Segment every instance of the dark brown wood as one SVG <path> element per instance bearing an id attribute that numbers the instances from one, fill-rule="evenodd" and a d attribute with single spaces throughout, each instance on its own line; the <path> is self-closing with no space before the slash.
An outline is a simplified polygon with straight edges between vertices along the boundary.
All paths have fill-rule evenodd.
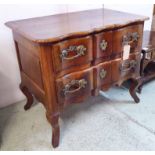
<path id="1" fill-rule="evenodd" d="M 153 15 L 155 15 L 155 3 L 153 6 Z"/>
<path id="2" fill-rule="evenodd" d="M 114 32 L 113 37 L 113 42 L 115 42 L 115 44 L 113 46 L 113 52 L 116 53 L 121 53 L 123 51 L 123 47 L 122 45 L 123 43 L 122 38 L 128 34 L 132 34 L 131 35 L 136 32 L 137 32 L 139 36 L 138 39 L 137 41 L 132 42 L 132 39 L 131 42 L 127 43 L 131 46 L 131 53 L 140 51 L 141 50 L 142 42 L 142 37 L 139 37 L 142 36 L 143 32 L 143 24 L 136 24 L 138 25 L 133 25 L 119 29 Z"/>
<path id="3" fill-rule="evenodd" d="M 102 88 L 106 85 L 111 83 L 111 61 L 109 62 L 102 63 L 98 65 L 94 68 L 95 76 L 93 76 L 97 79 L 93 80 L 97 83 L 95 85 L 96 87 L 97 88 Z"/>
<path id="4" fill-rule="evenodd" d="M 52 115 L 51 115 L 47 113 L 46 115 L 47 119 L 52 126 L 52 138 L 51 143 L 52 141 L 52 145 L 55 149 L 59 144 L 60 133 L 59 120 L 59 115 L 61 114 L 57 113 L 56 113 Z"/>
<path id="5" fill-rule="evenodd" d="M 80 38 L 67 40 L 53 45 L 52 50 L 52 56 L 54 65 L 54 69 L 56 73 L 57 73 L 63 70 L 70 68 L 74 66 L 78 66 L 84 64 L 86 64 L 93 60 L 92 45 L 92 38 L 91 36 L 87 36 L 87 37 Z M 77 48 L 82 45 L 85 49 L 85 50 L 82 55 L 79 56 L 78 57 L 75 49 L 71 51 L 68 52 L 68 55 L 64 56 L 64 57 L 62 56 L 63 52 L 67 50 L 72 47 Z M 76 58 L 76 59 L 74 58 L 75 56 Z"/>
<path id="6" fill-rule="evenodd" d="M 141 82 L 142 82 L 140 77 L 136 79 L 130 79 L 132 80 L 131 83 L 129 91 L 135 102 L 135 103 L 139 103 L 140 101 L 137 95 L 136 94 L 137 89 L 138 89 L 141 84 Z"/>
<path id="7" fill-rule="evenodd" d="M 56 82 L 57 88 L 56 86 L 57 91 L 58 103 L 63 104 L 75 103 L 79 103 L 83 101 L 90 96 L 91 96 L 91 92 L 94 88 L 93 83 L 93 69 L 91 68 L 83 71 L 75 72 L 67 75 L 62 78 L 57 79 Z M 72 81 L 73 83 L 70 89 L 66 94 L 65 92 L 65 86 L 67 87 L 69 83 L 70 85 Z M 84 80 L 85 83 L 83 87 L 80 87 L 78 82 L 80 82 L 80 80 Z M 77 83 L 74 83 L 73 80 L 78 80 Z"/>
<path id="8" fill-rule="evenodd" d="M 118 28 L 125 26 L 129 24 L 138 22 L 142 22 L 147 19 L 150 19 L 147 17 L 141 16 L 129 13 L 111 10 L 102 8 L 103 9 L 98 9 L 82 11 L 78 12 L 61 14 L 49 16 L 35 18 L 20 20 L 19 21 L 7 22 L 6 25 L 15 31 L 16 31 L 30 40 L 33 41 L 41 43 L 46 43 L 59 41 L 70 37 L 76 37 L 88 35 L 90 34 L 99 32 L 105 29 L 109 29 Z"/>
<path id="9" fill-rule="evenodd" d="M 120 58 L 112 61 L 111 64 L 112 62 L 112 81 L 115 82 L 120 80 L 118 79 L 123 79 L 122 82 L 127 79 L 138 77 L 140 76 L 139 72 L 140 68 L 140 57 L 141 59 L 140 53 L 135 53 L 137 54 L 130 54 L 130 56 L 128 60 L 124 60 L 124 61 Z M 136 63 L 136 65 L 135 66 L 131 68 L 129 63 L 133 61 L 133 59 Z M 127 62 L 126 68 L 125 66 L 124 69 L 121 69 L 122 65 L 125 63 L 126 63 Z"/>
<path id="10" fill-rule="evenodd" d="M 31 109 L 29 108 L 32 106 L 33 102 L 33 97 L 31 93 L 29 92 L 28 87 L 27 89 L 24 85 L 23 87 L 22 84 L 20 84 L 20 88 L 23 93 L 26 97 L 27 98 L 27 102 L 24 107 L 25 110 Z"/>
<path id="11" fill-rule="evenodd" d="M 94 43 L 94 58 L 110 57 L 112 52 L 112 31 L 105 31 L 107 32 L 103 32 L 101 33 L 95 34 L 94 41 L 95 45 Z M 102 50 L 102 47 L 101 46 L 105 46 Z"/>
<path id="12" fill-rule="evenodd" d="M 29 52 L 28 52 L 27 48 L 19 44 L 18 45 L 20 58 L 21 64 L 21 68 L 27 76 L 34 81 L 35 81 L 35 82 L 41 89 L 45 89 L 43 87 L 43 83 L 42 79 L 41 70 L 39 58 L 33 55 L 33 53 Z"/>
<path id="13" fill-rule="evenodd" d="M 130 89 L 130 94 L 137 103 L 139 100 L 136 94 L 137 84 L 137 80 L 139 76 L 140 55 L 141 47 L 141 42 L 143 35 L 143 30 L 144 20 L 148 19 L 146 17 L 104 9 L 98 9 L 96 10 L 84 11 L 73 13 L 56 15 L 23 20 L 5 23 L 6 25 L 12 28 L 17 54 L 21 77 L 21 83 L 20 88 L 27 98 L 27 103 L 24 109 L 29 109 L 33 103 L 33 99 L 32 95 L 41 102 L 42 102 L 46 110 L 46 117 L 52 127 L 52 143 L 53 147 L 57 147 L 59 144 L 60 131 L 59 122 L 59 116 L 67 104 L 80 103 L 90 96 L 98 95 L 100 90 L 106 91 L 114 85 L 119 85 L 129 79 L 133 79 Z M 135 37 L 131 38 L 132 43 L 131 46 L 133 46 L 128 60 L 122 61 L 123 37 L 129 33 L 137 33 L 139 39 L 134 41 Z"/>

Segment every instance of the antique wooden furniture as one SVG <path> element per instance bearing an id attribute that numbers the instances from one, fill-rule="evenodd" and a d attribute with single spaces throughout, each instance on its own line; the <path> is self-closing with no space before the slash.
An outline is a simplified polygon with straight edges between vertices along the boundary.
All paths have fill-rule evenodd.
<path id="1" fill-rule="evenodd" d="M 30 108 L 33 102 L 33 98 L 32 94 L 41 102 L 42 102 L 46 110 L 46 115 L 48 120 L 52 126 L 52 141 L 53 147 L 57 147 L 59 143 L 59 136 L 60 132 L 59 125 L 59 116 L 64 107 L 67 105 L 75 103 L 80 103 L 90 96 L 99 94 L 99 90 L 106 90 L 113 85 L 121 85 L 124 80 L 133 79 L 130 89 L 130 95 L 134 98 L 135 102 L 139 102 L 139 99 L 136 94 L 136 90 L 138 83 L 140 64 L 140 58 L 143 33 L 143 26 L 144 22 L 147 18 L 145 17 L 121 12 L 105 9 L 97 9 L 95 10 L 85 11 L 73 13 L 62 14 L 10 22 L 5 24 L 12 29 L 17 53 L 21 76 L 21 81 L 20 88 L 27 98 L 27 103 L 24 108 L 26 110 Z M 122 52 L 125 44 L 129 44 L 131 47 L 129 59 L 125 60 L 122 60 Z"/>
<path id="2" fill-rule="evenodd" d="M 146 83 L 153 79 L 155 79 L 155 4 L 153 10 L 153 15 L 152 22 L 151 31 L 144 31 L 144 35 L 142 47 L 143 47 L 142 50 L 142 57 L 140 71 L 141 79 L 139 83 L 140 87 L 139 85 L 139 92 L 141 92 L 142 86 Z"/>

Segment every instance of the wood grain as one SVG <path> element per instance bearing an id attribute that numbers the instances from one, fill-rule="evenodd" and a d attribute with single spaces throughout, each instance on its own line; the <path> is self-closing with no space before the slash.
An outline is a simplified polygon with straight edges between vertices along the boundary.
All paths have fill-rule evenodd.
<path id="1" fill-rule="evenodd" d="M 113 53 L 121 53 L 123 50 L 122 40 L 123 36 L 128 35 L 126 34 L 131 34 L 135 32 L 138 33 L 139 36 L 138 41 L 132 42 L 134 43 L 129 44 L 131 47 L 130 53 L 137 52 L 141 51 L 142 44 L 143 28 L 143 22 L 141 23 L 129 26 L 119 29 L 115 30 L 113 34 Z"/>
<path id="2" fill-rule="evenodd" d="M 15 21 L 6 23 L 13 31 L 13 35 L 15 43 L 19 66 L 21 77 L 21 82 L 20 86 L 21 90 L 26 96 L 28 101 L 24 109 L 29 109 L 33 103 L 33 96 L 35 96 L 38 101 L 42 102 L 46 110 L 46 117 L 52 127 L 52 140 L 51 140 L 53 147 L 57 147 L 59 144 L 60 133 L 59 120 L 59 116 L 66 106 L 75 103 L 81 103 L 87 98 L 94 95 L 98 95 L 100 90 L 106 91 L 114 85 L 120 84 L 126 80 L 131 79 L 133 81 L 130 88 L 130 93 L 135 102 L 140 102 L 136 94 L 136 90 L 139 84 L 138 79 L 139 75 L 141 44 L 143 33 L 144 20 L 148 19 L 147 17 L 106 9 L 98 9 L 94 10 L 84 11 L 79 12 L 55 15 Z M 122 59 L 122 52 L 123 46 L 122 41 L 124 36 L 128 33 L 134 33 L 134 32 L 138 33 L 139 37 L 137 42 L 134 42 L 131 46 L 131 51 L 129 59 L 127 61 L 135 60 L 136 64 L 137 65 L 129 69 L 130 65 L 126 67 L 128 70 L 124 72 L 120 68 L 124 62 Z M 81 45 L 85 48 L 84 53 L 81 54 L 81 47 L 79 51 Z M 108 45 L 105 47 L 105 42 Z"/>
<path id="3" fill-rule="evenodd" d="M 92 38 L 91 36 L 87 36 L 87 37 L 72 39 L 55 44 L 52 47 L 52 54 L 54 69 L 56 73 L 57 73 L 63 70 L 73 67 L 86 64 L 91 62 L 93 59 L 93 51 L 92 53 L 93 45 Z M 72 46 L 76 46 L 77 47 L 81 45 L 84 46 L 86 48 L 86 52 L 85 50 L 84 55 L 82 55 L 76 58 L 74 58 L 70 60 L 66 60 L 61 57 L 62 52 Z M 69 57 L 73 57 L 76 56 L 75 51 L 71 51 Z M 65 57 L 68 58 L 68 56 Z"/>
<path id="4" fill-rule="evenodd" d="M 91 96 L 91 91 L 92 91 L 94 86 L 93 85 L 93 72 L 92 68 L 88 69 L 85 69 L 87 70 L 72 73 L 67 75 L 62 78 L 56 80 L 57 89 L 57 93 L 58 101 L 60 104 L 64 104 L 79 103 L 83 101 L 90 96 Z M 73 80 L 80 80 L 83 79 L 86 81 L 86 86 L 77 91 L 73 93 L 68 93 L 65 95 L 63 90 L 67 84 L 71 82 Z M 76 88 L 80 86 L 74 86 L 73 84 L 73 90 L 78 89 Z"/>
<path id="5" fill-rule="evenodd" d="M 83 36 L 102 31 L 106 29 L 118 28 L 124 26 L 125 26 L 131 23 L 140 22 L 148 19 L 148 17 L 141 16 L 133 14 L 122 12 L 106 9 L 97 9 L 93 10 L 90 10 L 71 13 L 60 14 L 56 15 L 27 19 L 16 21 L 11 22 L 7 22 L 6 25 L 15 31 L 18 31 L 18 33 L 32 41 L 41 43 L 54 42 L 62 40 L 66 38 Z"/>

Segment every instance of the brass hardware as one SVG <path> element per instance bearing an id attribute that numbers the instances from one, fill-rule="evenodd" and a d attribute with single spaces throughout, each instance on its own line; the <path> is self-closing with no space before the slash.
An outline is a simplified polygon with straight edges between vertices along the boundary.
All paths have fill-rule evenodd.
<path id="1" fill-rule="evenodd" d="M 137 32 L 132 32 L 134 33 L 127 33 L 127 34 L 123 36 L 122 41 L 123 46 L 126 45 L 130 44 L 134 42 L 137 42 L 140 36 L 139 35 Z"/>
<path id="2" fill-rule="evenodd" d="M 135 68 L 137 65 L 137 61 L 135 60 L 131 60 L 130 62 L 130 66 L 131 68 Z"/>
<path id="3" fill-rule="evenodd" d="M 63 90 L 65 96 L 67 93 L 73 93 L 79 91 L 81 89 L 86 87 L 87 83 L 88 82 L 84 79 L 80 79 L 82 80 L 72 80 L 70 83 L 66 84 Z M 73 87 L 74 87 L 78 87 L 74 89 Z M 73 88 L 73 91 L 72 89 Z"/>
<path id="4" fill-rule="evenodd" d="M 72 60 L 78 57 L 85 55 L 86 47 L 82 45 L 78 45 L 80 46 L 69 46 L 69 48 L 67 49 L 62 50 L 61 54 L 60 55 L 61 59 L 64 60 Z M 69 53 L 70 52 L 75 52 L 76 55 L 72 56 L 73 57 L 68 57 Z"/>
<path id="5" fill-rule="evenodd" d="M 104 40 L 102 40 L 100 44 L 100 49 L 103 51 L 105 51 L 108 45 L 108 43 Z"/>
<path id="6" fill-rule="evenodd" d="M 120 71 L 123 72 L 127 72 L 131 70 L 135 70 L 137 66 L 137 61 L 135 60 L 125 60 L 120 66 Z"/>
<path id="7" fill-rule="evenodd" d="M 103 79 L 106 77 L 107 73 L 107 72 L 105 69 L 101 69 L 100 73 L 98 74 L 100 74 L 100 78 Z"/>

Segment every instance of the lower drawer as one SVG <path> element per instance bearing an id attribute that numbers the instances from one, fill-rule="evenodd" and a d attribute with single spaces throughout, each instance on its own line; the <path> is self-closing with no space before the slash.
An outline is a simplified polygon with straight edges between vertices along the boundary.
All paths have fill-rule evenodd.
<path id="1" fill-rule="evenodd" d="M 56 80 L 56 85 L 58 101 L 60 103 L 66 104 L 73 103 L 77 103 L 82 101 L 86 98 L 92 95 L 91 91 L 93 90 L 93 69 L 87 69 L 87 70 L 76 72 L 69 74 L 63 77 Z"/>
<path id="2" fill-rule="evenodd" d="M 139 76 L 140 70 L 140 55 L 139 53 L 137 54 L 131 54 L 129 58 L 129 59 L 122 61 L 123 60 L 119 58 L 119 59 L 114 60 L 111 62 L 112 76 L 112 82 L 116 82 L 120 80 L 130 79 L 130 78 Z"/>
<path id="3" fill-rule="evenodd" d="M 96 88 L 101 88 L 105 86 L 106 85 L 110 84 L 111 82 L 111 61 L 109 61 L 107 62 L 101 63 L 94 68 L 94 79 L 96 84 L 95 85 Z"/>
<path id="4" fill-rule="evenodd" d="M 113 83 L 119 82 L 122 81 L 139 76 L 140 64 L 140 54 L 131 54 L 129 58 L 123 62 L 121 58 L 115 60 L 103 63 L 88 69 L 76 72 L 69 74 L 66 75 L 61 78 L 56 79 L 56 85 L 57 93 L 58 103 L 65 104 L 74 103 L 78 103 L 84 100 L 88 97 L 92 95 L 92 91 L 96 89 L 102 88 L 107 85 Z"/>

